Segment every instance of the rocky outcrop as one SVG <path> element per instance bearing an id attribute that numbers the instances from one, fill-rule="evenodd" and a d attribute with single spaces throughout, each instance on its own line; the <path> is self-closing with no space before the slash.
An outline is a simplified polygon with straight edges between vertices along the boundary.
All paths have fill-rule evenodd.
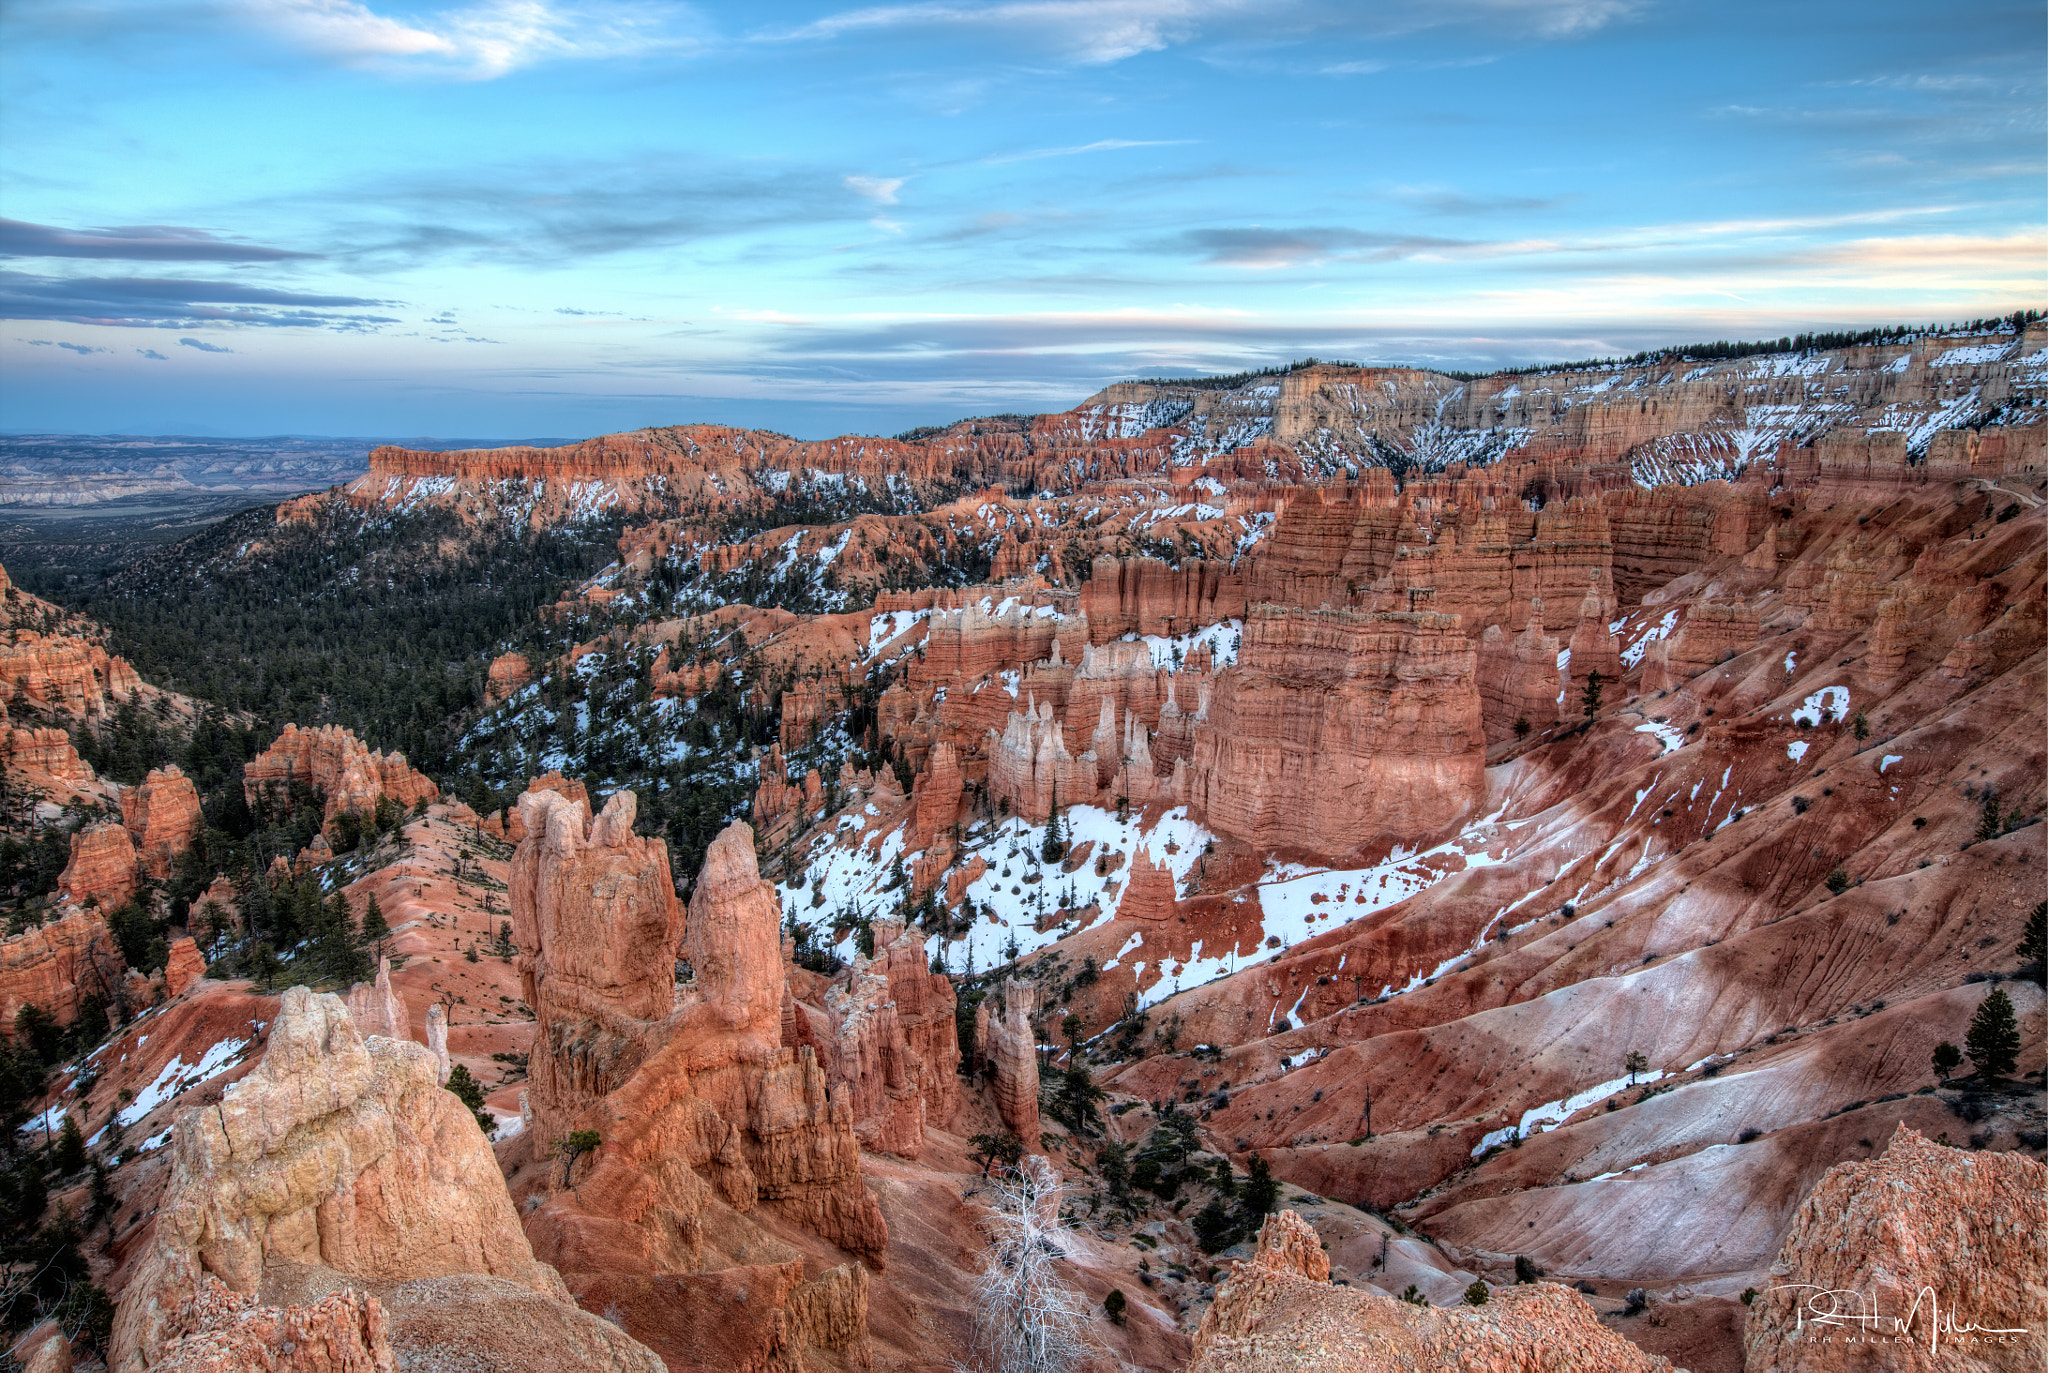
<path id="1" fill-rule="evenodd" d="M 122 822 L 133 840 L 144 875 L 161 880 L 170 876 L 174 860 L 188 849 L 203 823 L 199 797 L 193 782 L 174 764 L 152 770 L 138 787 L 124 790 L 121 799 Z"/>
<path id="2" fill-rule="evenodd" d="M 1484 747 L 1474 654 L 1454 617 L 1433 614 L 1313 612 L 1260 605 L 1246 622 L 1239 666 L 1219 673 L 1205 727 L 1197 730 L 1186 799 L 1218 830 L 1263 847 L 1287 847 L 1337 857 L 1389 837 L 1409 839 L 1450 829 L 1470 815 L 1484 794 Z"/>
<path id="3" fill-rule="evenodd" d="M 2042 1204 L 2048 1168 L 2018 1153 L 1969 1152 L 1937 1144 L 1902 1125 L 1880 1157 L 1831 1167 L 1801 1206 L 1771 1272 L 1771 1284 L 1750 1305 L 1745 1336 L 1748 1373 L 1823 1373 L 1849 1366 L 1917 1373 L 2019 1373 L 2048 1365 L 2048 1278 L 2041 1265 L 2048 1248 L 2048 1219 Z"/>
<path id="4" fill-rule="evenodd" d="M 66 634 L 45 635 L 16 627 L 0 643 L 0 692 L 9 698 L 9 712 L 18 717 L 24 708 L 83 720 L 104 717 L 115 702 L 123 700 L 141 684 L 132 667 L 122 659 L 110 656 L 97 644 Z"/>
<path id="5" fill-rule="evenodd" d="M 183 937 L 169 944 L 168 956 L 164 971 L 164 995 L 167 1000 L 179 996 L 205 975 L 206 962 L 192 937 Z"/>
<path id="6" fill-rule="evenodd" d="M 1242 618 L 1247 611 L 1244 580 L 1220 563 L 1197 559 L 1176 567 L 1153 559 L 1099 557 L 1091 564 L 1089 580 L 1082 587 L 1080 603 L 1093 643 L 1104 644 L 1129 633 L 1173 637 L 1228 619 Z"/>
<path id="7" fill-rule="evenodd" d="M 244 767 L 244 790 L 251 804 L 270 792 L 287 798 L 292 784 L 308 785 L 325 798 L 323 821 L 348 811 L 364 815 L 373 813 L 379 800 L 389 797 L 407 808 L 421 800 L 434 801 L 440 796 L 436 784 L 411 768 L 401 753 L 374 753 L 348 729 L 332 725 L 305 730 L 288 723 L 273 744 Z"/>
<path id="8" fill-rule="evenodd" d="M 137 862 L 135 848 L 127 830 L 119 823 L 103 822 L 76 831 L 70 838 L 70 860 L 58 879 L 61 893 L 82 904 L 90 901 L 103 910 L 111 910 L 123 904 L 137 889 Z"/>
<path id="9" fill-rule="evenodd" d="M 508 699 L 532 679 L 531 664 L 524 654 L 508 653 L 494 658 L 489 667 L 486 688 L 486 703 L 500 703 Z"/>
<path id="10" fill-rule="evenodd" d="M 346 995 L 346 1005 L 350 1019 L 360 1033 L 396 1039 L 411 1039 L 410 1015 L 402 994 L 392 988 L 390 959 L 380 955 L 374 981 L 353 983 Z"/>
<path id="11" fill-rule="evenodd" d="M 12 1034 L 16 1016 L 25 1005 L 37 1005 L 50 1013 L 60 1025 L 72 1025 L 85 998 L 97 997 L 103 1008 L 113 1003 L 117 983 L 125 968 L 103 918 L 88 914 L 76 913 L 0 941 L 0 1033 Z"/>
<path id="12" fill-rule="evenodd" d="M 1329 1282 L 1330 1262 L 1314 1229 L 1290 1210 L 1265 1220 L 1253 1259 L 1238 1263 L 1201 1319 L 1187 1373 L 1482 1373 L 1671 1373 L 1668 1360 L 1646 1354 L 1602 1326 L 1586 1300 L 1563 1286 L 1542 1282 L 1492 1289 L 1484 1306 L 1418 1307 L 1375 1292 L 1334 1286 Z"/>
<path id="13" fill-rule="evenodd" d="M 1000 1007 L 989 997 L 976 1008 L 976 1053 L 990 1078 L 992 1094 L 1004 1124 L 1030 1147 L 1038 1142 L 1041 1133 L 1039 1103 L 1039 1060 L 1031 1017 L 1038 1008 L 1036 984 L 1013 979 L 1002 982 Z"/>
<path id="14" fill-rule="evenodd" d="M 1175 884 L 1171 868 L 1154 861 L 1147 846 L 1140 842 L 1133 853 L 1127 887 L 1117 908 L 1117 918 L 1157 923 L 1169 920 L 1174 914 L 1176 897 Z"/>
<path id="15" fill-rule="evenodd" d="M 877 927 L 877 957 L 870 961 L 857 954 L 847 987 L 829 986 L 824 1001 L 833 1029 L 835 1091 L 850 1101 L 856 1132 L 865 1148 L 915 1160 L 922 1153 L 926 1127 L 948 1129 L 959 1103 L 959 1051 L 952 980 L 927 969 L 922 936 L 886 925 Z"/>
<path id="16" fill-rule="evenodd" d="M 400 1365 L 390 1341 L 389 1322 L 377 1298 L 347 1291 L 309 1305 L 279 1308 L 234 1291 L 210 1274 L 200 1275 L 196 1289 L 163 1328 L 160 1355 L 146 1367 L 168 1373 L 398 1373 Z"/>
<path id="17" fill-rule="evenodd" d="M 92 767 L 81 758 L 67 731 L 55 728 L 22 728 L 0 727 L 0 750 L 9 766 L 25 773 L 30 784 L 47 786 L 52 792 L 74 793 L 79 789 L 92 787 L 98 780 Z"/>
<path id="18" fill-rule="evenodd" d="M 1078 759 L 1068 752 L 1063 726 L 1054 718 L 1053 704 L 1028 701 L 1023 713 L 1012 711 L 1001 734 L 991 730 L 986 741 L 989 792 L 993 798 L 1007 799 L 1014 813 L 1037 822 L 1048 818 L 1056 801 L 1060 807 L 1094 800 L 1097 792 L 1097 761 L 1090 751 Z"/>
<path id="19" fill-rule="evenodd" d="M 751 1253 L 749 1214 L 759 1208 L 876 1264 L 888 1235 L 878 1203 L 860 1182 L 860 1151 L 849 1094 L 831 1095 L 827 1070 L 810 1044 L 784 1044 L 786 983 L 777 897 L 757 871 L 752 830 L 733 824 L 710 845 L 684 923 L 675 903 L 664 844 L 632 835 L 633 794 L 617 793 L 594 819 L 585 804 L 542 790 L 520 798 L 525 837 L 514 856 L 509 885 L 522 982 L 537 1017 L 528 1098 L 536 1138 L 551 1141 L 591 1128 L 603 1141 L 573 1191 L 555 1192 L 528 1218 L 528 1232 L 586 1301 L 614 1293 L 629 1324 L 660 1349 L 689 1345 L 713 1308 L 688 1294 L 718 1290 L 733 1247 Z M 648 1284 L 667 1285 L 672 1298 L 654 1300 Z M 676 983 L 678 958 L 688 964 L 689 980 Z"/>
<path id="20" fill-rule="evenodd" d="M 615 1329 L 572 1309 L 555 1270 L 535 1261 L 487 1142 L 464 1105 L 439 1087 L 434 1057 L 415 1043 L 358 1033 L 340 999 L 298 987 L 285 992 L 262 1059 L 218 1104 L 187 1109 L 175 1121 L 170 1172 L 149 1249 L 139 1262 L 117 1309 L 110 1366 L 134 1373 L 180 1358 L 179 1342 L 212 1341 L 227 1349 L 276 1347 L 270 1324 L 358 1331 L 358 1357 L 375 1357 L 379 1338 L 370 1303 L 318 1316 L 318 1305 L 251 1319 L 246 1308 L 269 1284 L 306 1285 L 310 1271 L 369 1288 L 387 1298 L 410 1281 L 464 1275 L 551 1302 L 587 1333 L 622 1352 L 628 1366 L 651 1371 L 659 1366 Z M 211 1277 L 231 1294 L 194 1316 L 194 1297 L 205 1307 Z"/>

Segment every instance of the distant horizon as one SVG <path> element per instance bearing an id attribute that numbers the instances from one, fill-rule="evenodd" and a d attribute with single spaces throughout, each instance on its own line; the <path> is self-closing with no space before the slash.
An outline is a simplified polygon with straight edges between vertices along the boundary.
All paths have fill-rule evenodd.
<path id="1" fill-rule="evenodd" d="M 138 426 L 95 430 L 73 430 L 0 427 L 0 440 L 46 436 L 77 439 L 188 439 L 233 442 L 297 440 L 445 450 L 568 446 L 608 434 L 707 424 L 745 430 L 782 433 L 799 442 L 823 442 L 841 438 L 887 438 L 924 427 L 943 428 L 958 423 L 1005 414 L 1061 414 L 1111 386 L 1126 383 L 1198 383 L 1254 375 L 1280 375 L 1312 365 L 1428 371 L 1450 376 L 1484 376 L 1629 365 L 1633 354 L 1595 358 L 1555 359 L 1503 366 L 1479 373 L 1410 362 L 1357 360 L 1311 356 L 1233 373 L 1190 373 L 1120 376 L 1081 393 L 1071 404 L 1054 409 L 1022 411 L 988 410 L 901 426 L 891 430 L 845 428 L 812 434 L 790 433 L 776 425 L 701 418 L 656 421 L 592 429 L 577 435 L 487 438 L 460 435 L 331 433 L 300 430 L 274 430 L 240 433 Z M 1733 344 L 1755 350 L 1741 356 L 1765 355 L 1770 345 L 1808 333 L 1855 332 L 1876 329 L 1916 331 L 1923 336 L 1964 332 L 1976 325 L 2001 325 L 2020 312 L 2048 313 L 2037 306 L 2025 306 L 1971 319 L 1931 320 L 1923 324 L 1894 321 L 1884 324 L 1762 332 L 1754 339 L 1695 340 L 1657 345 L 1639 352 L 1666 351 L 1680 357 L 1692 356 L 1687 350 Z M 1818 351 L 1846 345 L 1820 344 Z"/>

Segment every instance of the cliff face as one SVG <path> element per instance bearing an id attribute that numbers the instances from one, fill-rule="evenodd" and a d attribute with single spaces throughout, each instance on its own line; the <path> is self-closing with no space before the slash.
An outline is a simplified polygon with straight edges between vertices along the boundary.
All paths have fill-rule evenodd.
<path id="1" fill-rule="evenodd" d="M 1236 1264 L 1201 1321 L 1187 1373 L 1317 1373 L 1421 1373 L 1425 1370 L 1463 1370 L 1467 1373 L 1576 1373 L 1597 1368 L 1606 1373 L 1670 1373 L 1669 1361 L 1645 1354 L 1602 1326 L 1583 1298 L 1563 1286 L 1546 1283 L 1494 1288 L 1486 1305 L 1475 1307 L 1417 1307 L 1374 1292 L 1335 1287 L 1329 1283 L 1330 1264 L 1316 1231 L 1292 1211 L 1282 1211 L 1263 1222 L 1254 1259 Z"/>
<path id="2" fill-rule="evenodd" d="M 94 901 L 102 911 L 110 911 L 124 903 L 137 887 L 137 855 L 129 832 L 119 823 L 104 822 L 84 827 L 70 836 L 70 860 L 58 879 L 60 892 L 76 902 Z"/>
<path id="3" fill-rule="evenodd" d="M 108 655 L 99 645 L 67 634 L 44 635 L 32 630 L 14 629 L 0 645 L 0 683 L 5 683 L 9 700 L 18 696 L 22 705 L 48 713 L 84 719 L 100 718 L 142 684 L 126 660 Z"/>
<path id="4" fill-rule="evenodd" d="M 922 938 L 907 931 L 890 940 L 895 927 L 883 926 L 877 932 L 877 957 L 871 961 L 856 955 L 847 987 L 832 986 L 825 992 L 825 1008 L 832 1024 L 834 1093 L 848 1100 L 862 1147 L 915 1160 L 923 1152 L 926 1128 L 949 1129 L 960 1102 L 955 996 L 950 979 L 927 969 Z"/>
<path id="5" fill-rule="evenodd" d="M 401 753 L 376 754 L 345 728 L 331 725 L 305 730 L 288 723 L 273 744 L 244 767 L 244 789 L 251 804 L 269 792 L 286 793 L 293 783 L 307 784 L 325 796 L 324 819 L 329 821 L 343 812 L 371 815 L 380 799 L 388 797 L 409 808 L 420 800 L 435 801 L 440 795 L 434 783 L 411 768 Z"/>
<path id="6" fill-rule="evenodd" d="M 2040 1259 L 2048 1249 L 2048 1219 L 2042 1204 L 2048 1168 L 2024 1155 L 1964 1151 L 1934 1143 L 1902 1125 L 1880 1157 L 1831 1167 L 1801 1205 L 1771 1272 L 1771 1284 L 1750 1306 L 1745 1337 L 1748 1373 L 1815 1373 L 1852 1366 L 1926 1373 L 1939 1369 L 1976 1373 L 2020 1373 L 2048 1363 L 2048 1283 Z M 1840 1313 L 1872 1318 L 1837 1324 L 1820 1319 Z M 1842 1294 L 1856 1294 L 1857 1305 L 1844 1306 Z"/>
<path id="7" fill-rule="evenodd" d="M 114 986 L 125 968 L 103 919 L 94 915 L 75 913 L 0 941 L 0 1029 L 11 1036 L 17 1013 L 27 1005 L 37 1005 L 52 1015 L 60 1025 L 69 1025 L 76 1019 L 83 998 L 96 995 L 104 1006 L 112 1003 Z"/>
<path id="8" fill-rule="evenodd" d="M 1239 665 L 1219 674 L 1205 726 L 1196 730 L 1186 798 L 1218 830 L 1262 847 L 1284 846 L 1335 855 L 1381 840 L 1443 832 L 1470 815 L 1484 795 L 1484 749 L 1474 655 L 1454 618 L 1434 615 L 1315 612 L 1259 607 L 1247 619 Z"/>
<path id="9" fill-rule="evenodd" d="M 527 1221 L 528 1233 L 581 1294 L 610 1293 L 657 1348 L 698 1347 L 708 1309 L 690 1300 L 654 1301 L 653 1288 L 713 1292 L 723 1277 L 693 1278 L 754 1228 L 745 1217 L 759 1206 L 876 1264 L 888 1232 L 875 1198 L 862 1186 L 851 1094 L 829 1095 L 827 1070 L 810 1044 L 786 1047 L 779 903 L 756 869 L 751 830 L 735 824 L 710 845 L 685 924 L 677 918 L 664 844 L 632 836 L 632 794 L 616 793 L 600 816 L 554 791 L 535 791 L 520 798 L 525 834 L 512 865 L 511 897 L 522 976 L 536 1019 L 529 1098 L 535 1135 L 551 1142 L 579 1129 L 596 1129 L 604 1140 L 573 1191 L 553 1191 Z M 788 1321 L 777 1321 L 755 1333 L 769 1344 L 722 1345 L 729 1367 L 751 1367 L 795 1338 Z M 834 1307 L 855 1301 L 855 1287 L 791 1283 L 784 1300 Z M 865 1328 L 865 1300 L 836 1318 L 845 1328 Z M 676 983 L 677 954 L 689 961 L 691 980 Z"/>
<path id="10" fill-rule="evenodd" d="M 203 823 L 198 793 L 194 785 L 175 764 L 152 770 L 138 787 L 123 791 L 121 806 L 123 824 L 132 837 L 143 874 L 159 880 L 170 876 L 174 859 L 188 849 Z"/>
<path id="11" fill-rule="evenodd" d="M 339 998 L 293 987 L 283 999 L 262 1060 L 218 1105 L 184 1111 L 173 1133 L 171 1174 L 157 1214 L 153 1242 L 124 1291 L 116 1316 L 111 1364 L 126 1373 L 177 1363 L 195 1335 L 220 1339 L 254 1337 L 240 1308 L 272 1284 L 306 1285 L 308 1271 L 322 1269 L 392 1295 L 406 1282 L 464 1275 L 485 1287 L 537 1296 L 552 1307 L 560 1324 L 615 1351 L 611 1367 L 652 1371 L 660 1365 L 618 1332 L 572 1308 L 556 1272 L 533 1258 L 485 1138 L 462 1103 L 439 1087 L 435 1059 L 418 1044 L 357 1033 Z M 342 1326 L 359 1332 L 362 1350 L 383 1357 L 391 1351 L 372 1304 Z M 190 1305 L 215 1280 L 241 1300 L 195 1317 Z M 325 1319 L 316 1313 L 284 1320 L 286 1326 Z M 232 1322 L 241 1337 L 219 1329 Z"/>

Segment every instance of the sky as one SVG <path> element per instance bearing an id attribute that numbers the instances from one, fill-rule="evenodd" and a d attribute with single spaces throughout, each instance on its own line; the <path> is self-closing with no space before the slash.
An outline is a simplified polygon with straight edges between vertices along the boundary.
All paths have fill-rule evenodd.
<path id="1" fill-rule="evenodd" d="M 0 0 L 0 432 L 580 436 L 656 424 L 731 422 L 809 437 L 894 431 L 974 414 L 1065 409 L 1117 378 L 1234 372 L 1308 357 L 1470 369 L 1621 354 L 1665 344 L 1975 317 L 2048 304 L 2048 13 L 2041 4 L 1721 0 L 936 0 L 878 5 L 535 0 Z"/>

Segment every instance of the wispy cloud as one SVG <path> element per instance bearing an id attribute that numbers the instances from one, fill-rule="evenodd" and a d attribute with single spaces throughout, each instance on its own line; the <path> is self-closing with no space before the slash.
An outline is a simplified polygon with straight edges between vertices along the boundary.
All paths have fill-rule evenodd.
<path id="1" fill-rule="evenodd" d="M 1385 262 L 1426 252 L 1467 249 L 1477 246 L 1472 241 L 1423 235 L 1364 231 L 1341 227 L 1309 227 L 1281 229 L 1254 226 L 1245 228 L 1209 228 L 1184 231 L 1172 243 L 1210 265 L 1260 270 L 1271 270 L 1336 260 Z"/>
<path id="2" fill-rule="evenodd" d="M 37 340 L 26 340 L 31 347 L 54 347 L 84 356 L 99 353 L 108 353 L 114 351 L 109 348 L 86 345 L 65 341 Z"/>
<path id="3" fill-rule="evenodd" d="M 334 311 L 389 305 L 384 301 L 361 297 L 284 291 L 245 283 L 164 278 L 48 276 L 0 270 L 0 318 L 53 320 L 124 327 L 185 328 L 208 322 L 280 327 L 310 327 L 356 331 L 399 322 L 395 317 Z"/>
<path id="4" fill-rule="evenodd" d="M 844 178 L 844 184 L 858 195 L 882 205 L 892 205 L 898 203 L 899 192 L 908 179 L 903 177 L 884 178 L 861 175 L 849 175 Z"/>
<path id="5" fill-rule="evenodd" d="M 233 349 L 223 346 L 216 345 L 191 337 L 183 337 L 178 340 L 179 345 L 208 353 L 219 354 L 225 354 L 234 353 Z"/>
<path id="6" fill-rule="evenodd" d="M 1005 0 L 1001 3 L 972 5 L 933 0 L 927 3 L 881 5 L 845 10 L 796 27 L 760 34 L 768 41 L 830 41 L 867 31 L 964 29 L 992 32 L 1084 65 L 1103 65 L 1201 39 L 1233 34 L 1269 43 L 1277 33 L 1292 36 L 1352 33 L 1384 36 L 1457 23 L 1479 22 L 1559 39 L 1586 34 L 1640 11 L 1646 0 L 1376 0 L 1372 3 L 1325 3 L 1321 0 Z"/>
<path id="7" fill-rule="evenodd" d="M 168 360 L 167 356 L 153 349 L 139 348 L 135 352 L 148 359 L 162 361 Z"/>
<path id="8" fill-rule="evenodd" d="M 264 262 L 311 258 L 316 254 L 267 247 L 226 238 L 198 228 L 156 225 L 79 229 L 68 229 L 0 218 L 0 256 L 161 261 Z"/>
<path id="9" fill-rule="evenodd" d="M 983 165 L 993 165 L 1081 155 L 1099 152 L 1137 148 L 1183 146 L 1200 142 L 1193 139 L 1140 140 L 1136 139 L 1104 139 L 1080 145 L 1038 149 L 1005 154 L 991 155 L 980 160 Z"/>
<path id="10" fill-rule="evenodd" d="M 326 61 L 389 75 L 487 81 L 545 62 L 617 59 L 660 53 L 690 53 L 704 47 L 703 27 L 691 5 L 650 0 L 591 0 L 577 5 L 542 0 L 477 0 L 469 5 L 432 7 L 395 15 L 355 0 L 27 0 L 11 6 L 20 22 L 46 30 L 98 30 L 132 38 L 139 32 L 198 31 L 254 33 Z"/>

